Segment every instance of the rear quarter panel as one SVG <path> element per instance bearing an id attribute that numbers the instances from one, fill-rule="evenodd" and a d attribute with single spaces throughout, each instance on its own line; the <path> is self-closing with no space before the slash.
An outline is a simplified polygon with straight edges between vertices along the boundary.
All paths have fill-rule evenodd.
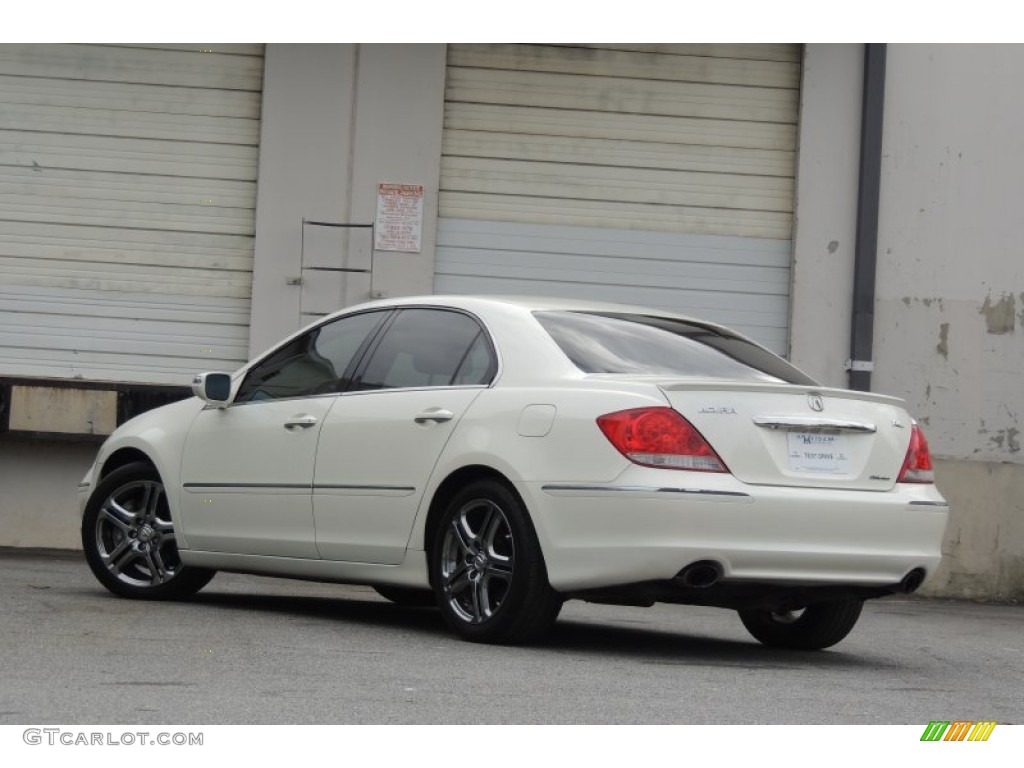
<path id="1" fill-rule="evenodd" d="M 611 483 L 631 465 L 602 434 L 595 421 L 598 416 L 623 409 L 669 405 L 664 395 L 652 384 L 593 382 L 579 380 L 534 387 L 498 387 L 484 391 L 467 412 L 439 458 L 420 507 L 410 541 L 410 549 L 423 548 L 427 512 L 434 494 L 446 478 L 463 467 L 481 465 L 499 471 L 515 485 L 530 508 L 526 483 L 551 482 Z M 549 429 L 544 435 L 521 434 L 540 431 L 529 416 L 521 423 L 525 409 L 533 406 L 548 406 L 545 411 L 555 410 Z M 535 514 L 532 518 L 543 549 L 548 541 L 546 522 Z"/>

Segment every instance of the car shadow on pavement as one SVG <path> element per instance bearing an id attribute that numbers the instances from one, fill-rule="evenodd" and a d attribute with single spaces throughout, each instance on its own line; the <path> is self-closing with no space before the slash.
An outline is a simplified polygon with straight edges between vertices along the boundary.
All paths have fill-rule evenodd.
<path id="1" fill-rule="evenodd" d="M 791 669 L 809 666 L 851 670 L 889 666 L 875 655 L 861 656 L 832 649 L 822 652 L 785 651 L 767 648 L 755 642 L 701 636 L 644 627 L 624 627 L 608 623 L 561 619 L 547 636 L 517 652 L 584 655 L 630 659 L 648 664 L 682 665 L 752 669 Z M 369 627 L 421 633 L 435 640 L 448 639 L 455 647 L 463 643 L 447 629 L 438 611 L 433 608 L 412 608 L 395 605 L 367 593 L 366 599 L 313 596 L 223 593 L 208 591 L 193 597 L 190 603 L 231 610 L 269 612 L 358 624 Z"/>
<path id="2" fill-rule="evenodd" d="M 890 665 L 875 655 L 865 656 L 844 652 L 841 648 L 822 651 L 794 651 L 768 648 L 754 641 L 736 640 L 639 627 L 625 627 L 612 624 L 562 619 L 536 647 L 556 651 L 571 651 L 575 654 L 589 653 L 628 658 L 648 664 L 729 667 L 752 670 L 791 669 L 812 666 L 816 668 L 849 669 L 870 668 L 876 670 Z"/>
<path id="3" fill-rule="evenodd" d="M 220 593 L 209 589 L 189 599 L 188 603 L 216 606 L 218 610 L 225 609 L 266 612 L 358 623 L 369 626 L 384 627 L 391 625 L 404 630 L 418 630 L 429 633 L 442 635 L 447 632 L 438 610 L 431 608 L 412 608 L 399 606 L 375 597 L 368 592 L 366 599 L 327 596 Z"/>

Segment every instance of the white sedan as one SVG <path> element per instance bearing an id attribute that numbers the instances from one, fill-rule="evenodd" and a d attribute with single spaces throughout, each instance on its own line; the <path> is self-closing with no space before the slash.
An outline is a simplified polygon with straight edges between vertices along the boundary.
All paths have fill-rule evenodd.
<path id="1" fill-rule="evenodd" d="M 914 590 L 937 568 L 949 508 L 934 486 L 928 443 L 898 398 L 823 387 L 779 357 L 725 327 L 659 311 L 574 301 L 430 296 L 364 304 L 344 310 L 303 329 L 236 373 L 200 373 L 193 382 L 195 397 L 145 413 L 116 429 L 81 484 L 83 547 L 92 572 L 110 591 L 131 598 L 178 599 L 201 589 L 218 570 L 368 585 L 398 604 L 436 604 L 450 628 L 467 640 L 510 643 L 534 640 L 553 624 L 566 598 L 635 606 L 665 602 L 734 608 L 751 635 L 771 646 L 817 650 L 835 644 L 853 629 L 865 599 Z"/>

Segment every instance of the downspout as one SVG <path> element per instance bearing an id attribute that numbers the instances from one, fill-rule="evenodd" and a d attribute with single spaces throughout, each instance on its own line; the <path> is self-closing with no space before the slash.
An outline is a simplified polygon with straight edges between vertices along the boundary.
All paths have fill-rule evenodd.
<path id="1" fill-rule="evenodd" d="M 887 44 L 865 44 L 862 92 L 862 113 L 852 312 L 850 358 L 847 363 L 849 389 L 870 392 L 873 367 L 873 336 L 880 186 L 881 176 L 882 140 Z"/>

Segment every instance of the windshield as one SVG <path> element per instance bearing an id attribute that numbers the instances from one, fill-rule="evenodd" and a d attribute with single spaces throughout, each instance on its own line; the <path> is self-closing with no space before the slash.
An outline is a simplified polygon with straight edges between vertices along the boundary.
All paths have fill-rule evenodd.
<path id="1" fill-rule="evenodd" d="M 676 319 L 638 314 L 561 311 L 540 311 L 534 313 L 535 317 L 572 362 L 585 373 L 646 374 L 812 385 L 817 383 L 778 356 L 753 343 L 726 331 Z"/>

